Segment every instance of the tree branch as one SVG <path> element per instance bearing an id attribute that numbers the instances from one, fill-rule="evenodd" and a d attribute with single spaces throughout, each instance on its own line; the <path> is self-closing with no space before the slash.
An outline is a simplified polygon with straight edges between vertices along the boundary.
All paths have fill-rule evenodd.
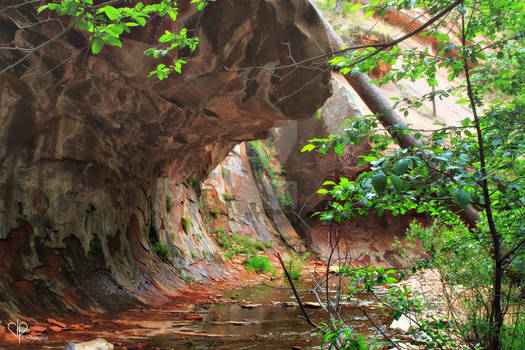
<path id="1" fill-rule="evenodd" d="M 308 314 L 298 294 L 294 284 L 284 263 L 280 254 L 276 252 L 275 256 L 277 257 L 290 284 L 294 295 L 304 316 L 306 321 L 313 327 L 317 329 L 318 327 L 311 319 Z"/>
<path id="2" fill-rule="evenodd" d="M 22 7 L 26 5 L 32 4 L 42 1 L 40 0 L 30 0 L 32 1 L 28 1 L 18 4 L 7 6 L 4 8 L 0 10 L 0 13 L 4 12 L 10 9 L 16 9 L 20 7 Z"/>
<path id="3" fill-rule="evenodd" d="M 39 45 L 34 48 L 23 57 L 14 63 L 12 64 L 0 71 L 0 75 L 15 67 L 23 62 L 27 59 L 34 53 L 39 50 L 44 48 L 61 37 L 74 27 L 74 21 L 71 21 L 69 25 L 62 30 L 61 32 L 54 36 L 50 39 Z"/>

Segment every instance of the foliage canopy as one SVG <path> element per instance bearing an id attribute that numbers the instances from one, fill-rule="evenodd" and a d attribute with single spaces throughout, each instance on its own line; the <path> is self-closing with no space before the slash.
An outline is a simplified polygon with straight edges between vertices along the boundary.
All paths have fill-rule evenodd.
<path id="1" fill-rule="evenodd" d="M 37 12 L 52 11 L 61 16 L 72 16 L 74 28 L 89 33 L 92 53 L 97 54 L 106 46 L 122 47 L 121 34 L 130 33 L 133 27 L 144 27 L 152 18 L 168 16 L 175 22 L 178 15 L 177 0 L 157 0 L 146 5 L 141 1 L 132 6 L 123 6 L 119 3 L 132 3 L 132 0 L 96 2 L 92 0 L 61 0 L 48 3 L 39 7 Z M 182 28 L 179 33 L 173 33 L 167 30 L 158 39 L 158 45 L 145 51 L 145 55 L 157 58 L 169 55 L 174 59 L 170 65 L 160 64 L 149 74 L 161 80 L 165 79 L 173 71 L 181 73 L 182 65 L 186 63 L 186 59 L 173 55 L 173 50 L 187 48 L 192 52 L 196 49 L 200 39 L 186 28 Z M 216 0 L 191 0 L 191 4 L 196 3 L 198 10 L 203 10 L 206 5 Z"/>
<path id="2" fill-rule="evenodd" d="M 390 1 L 372 0 L 368 3 L 347 5 L 347 11 L 364 10 L 366 16 L 382 17 L 390 11 L 423 10 L 425 21 L 413 32 L 387 43 L 349 46 L 341 49 L 346 54 L 332 58 L 330 63 L 343 74 L 368 73 L 381 62 L 394 64 L 394 68 L 375 83 L 382 84 L 408 79 L 412 81 L 424 79 L 434 90 L 418 99 L 393 98 L 395 108 L 406 116 L 409 110 L 420 108 L 424 101 L 455 95 L 459 97 L 458 103 L 468 105 L 472 116 L 464 119 L 460 125 L 441 125 L 435 130 L 410 130 L 397 125 L 381 127 L 376 116 L 346 120 L 342 133 L 322 139 L 312 139 L 302 150 L 326 153 L 329 149 L 341 154 L 346 144 L 358 144 L 365 136 L 372 145 L 371 153 L 363 157 L 361 164 L 370 167 L 353 181 L 343 177 L 336 181 L 326 181 L 318 192 L 331 197 L 331 201 L 326 210 L 316 213 L 323 221 L 337 223 L 373 211 L 381 213 L 387 209 L 395 215 L 417 212 L 426 213 L 435 218 L 434 231 L 417 230 L 418 238 L 434 245 L 424 245 L 433 260 L 427 266 L 438 268 L 449 277 L 450 284 L 466 282 L 465 274 L 451 273 L 457 266 L 442 263 L 451 251 L 455 259 L 448 257 L 447 262 L 455 261 L 468 251 L 478 251 L 477 255 L 467 254 L 471 262 L 466 261 L 462 269 L 469 270 L 470 276 L 487 267 L 481 275 L 491 287 L 480 294 L 482 308 L 478 302 L 470 310 L 465 339 L 491 349 L 499 349 L 506 342 L 500 338 L 507 328 L 522 322 L 523 315 L 505 317 L 509 309 L 520 309 L 525 267 L 525 254 L 522 248 L 525 244 L 525 114 L 525 52 L 523 32 L 525 27 L 525 2 L 504 0 L 493 1 L 475 0 L 454 1 L 412 0 Z M 435 52 L 427 48 L 402 48 L 397 44 L 412 35 L 432 36 L 437 43 Z M 462 208 L 473 205 L 480 213 L 480 219 L 476 227 L 467 228 L 461 221 Z M 402 149 L 390 147 L 402 136 L 412 131 L 420 146 Z M 444 71 L 454 86 L 441 89 L 435 75 Z M 443 240 L 440 232 L 448 232 L 456 238 Z M 449 276 L 464 276 L 458 281 Z"/>

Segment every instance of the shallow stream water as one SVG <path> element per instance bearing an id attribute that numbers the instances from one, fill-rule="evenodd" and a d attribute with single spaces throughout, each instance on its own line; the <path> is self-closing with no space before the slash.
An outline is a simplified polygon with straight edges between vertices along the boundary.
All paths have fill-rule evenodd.
<path id="1" fill-rule="evenodd" d="M 240 289 L 228 291 L 226 295 L 232 303 L 203 305 L 196 307 L 195 312 L 203 315 L 203 320 L 195 322 L 183 329 L 199 336 L 192 335 L 188 336 L 179 331 L 175 333 L 156 336 L 149 339 L 146 348 L 176 349 L 320 349 L 320 341 L 313 331 L 310 325 L 300 318 L 301 312 L 290 289 L 278 282 L 274 282 L 265 285 L 251 286 Z M 368 314 L 384 329 L 389 320 L 381 312 L 377 311 L 370 300 L 354 300 L 343 306 L 341 313 L 343 319 L 356 330 L 366 335 L 377 334 L 377 330 L 369 322 L 361 309 L 365 309 Z M 302 300 L 306 302 L 316 302 L 315 298 L 309 291 L 308 286 L 312 284 L 307 281 L 297 285 Z M 326 321 L 327 315 L 321 308 L 309 307 L 307 311 L 314 322 L 319 323 Z M 242 306 L 253 306 L 247 308 Z"/>

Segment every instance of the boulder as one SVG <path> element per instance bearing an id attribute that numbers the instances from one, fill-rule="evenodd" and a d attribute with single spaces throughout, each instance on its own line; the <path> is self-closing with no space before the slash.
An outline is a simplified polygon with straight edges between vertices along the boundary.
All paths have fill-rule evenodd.
<path id="1" fill-rule="evenodd" d="M 416 325 L 416 323 L 414 322 L 406 316 L 405 315 L 401 315 L 401 316 L 398 320 L 394 320 L 389 327 L 390 329 L 395 330 L 401 331 L 405 333 L 406 333 L 413 329 Z"/>
<path id="2" fill-rule="evenodd" d="M 90 341 L 77 343 L 70 342 L 62 349 L 64 350 L 113 350 L 114 348 L 113 344 L 112 344 L 101 338 L 97 338 L 95 339 Z"/>

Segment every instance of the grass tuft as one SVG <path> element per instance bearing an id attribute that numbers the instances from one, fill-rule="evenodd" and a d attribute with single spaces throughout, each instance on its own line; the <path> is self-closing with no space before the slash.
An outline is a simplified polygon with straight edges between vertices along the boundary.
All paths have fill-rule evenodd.
<path id="1" fill-rule="evenodd" d="M 223 195 L 223 199 L 226 201 L 231 201 L 235 200 L 235 196 L 233 195 L 227 194 L 229 193 L 224 193 Z"/>
<path id="2" fill-rule="evenodd" d="M 227 230 L 223 227 L 218 227 L 218 228 L 211 230 L 210 233 L 213 234 L 221 233 L 221 234 L 225 232 Z"/>
<path id="3" fill-rule="evenodd" d="M 166 197 L 166 208 L 167 212 L 170 212 L 174 207 L 174 199 L 173 197 L 169 192 Z"/>
<path id="4" fill-rule="evenodd" d="M 156 242 L 154 246 L 154 248 L 157 253 L 161 258 L 163 260 L 168 263 L 171 263 L 171 256 L 169 250 L 167 246 L 159 242 Z"/>
<path id="5" fill-rule="evenodd" d="M 191 229 L 192 222 L 191 218 L 187 216 L 184 216 L 182 219 L 182 224 L 184 231 L 189 232 L 190 227 Z"/>
<path id="6" fill-rule="evenodd" d="M 259 273 L 265 273 L 269 272 L 273 270 L 273 266 L 270 263 L 269 258 L 262 256 L 256 255 L 252 255 L 254 256 L 249 257 L 244 264 L 246 268 L 254 270 Z"/>

